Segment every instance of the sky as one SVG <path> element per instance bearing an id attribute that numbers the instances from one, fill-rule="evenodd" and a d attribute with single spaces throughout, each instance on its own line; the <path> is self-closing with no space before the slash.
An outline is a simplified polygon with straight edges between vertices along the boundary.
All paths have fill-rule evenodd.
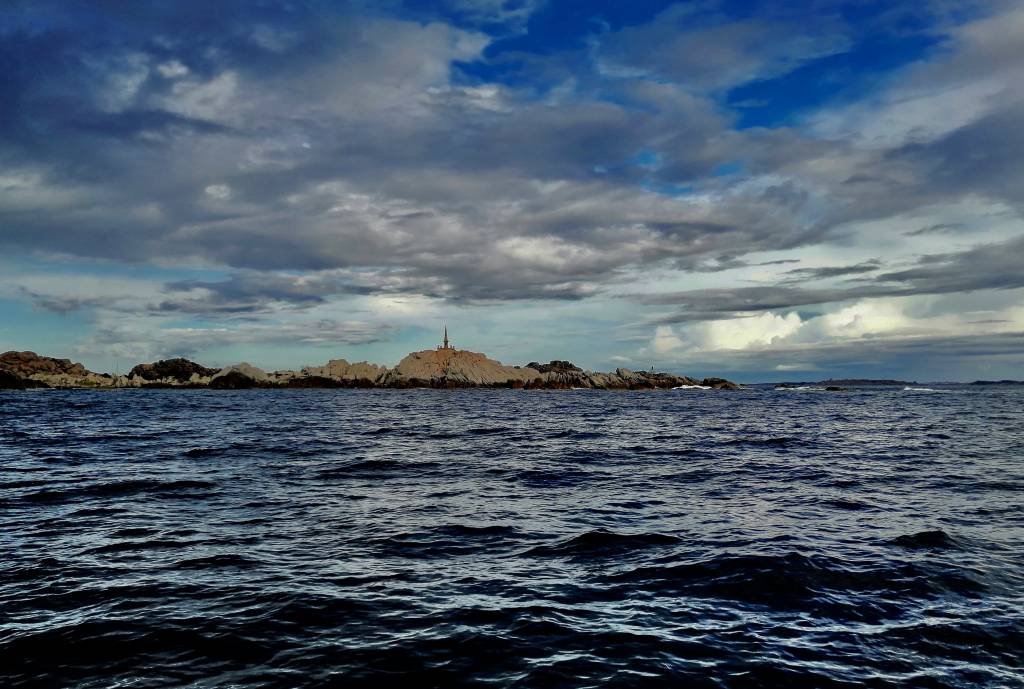
<path id="1" fill-rule="evenodd" d="M 513 364 L 566 358 L 588 369 L 650 368 L 698 376 L 721 375 L 746 382 L 851 377 L 962 380 L 1024 377 L 1024 4 L 983 0 L 731 2 L 472 0 L 344 2 L 5 0 L 0 6 L 0 347 L 80 360 L 95 371 L 122 371 L 139 362 L 181 355 L 215 367 L 243 361 L 274 370 L 344 358 L 392 365 L 408 352 L 436 347 L 445 323 L 455 345 Z"/>

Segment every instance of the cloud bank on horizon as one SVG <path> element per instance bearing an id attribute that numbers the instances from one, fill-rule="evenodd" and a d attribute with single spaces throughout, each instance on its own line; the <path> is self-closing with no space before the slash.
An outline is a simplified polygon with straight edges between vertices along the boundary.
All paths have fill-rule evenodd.
<path id="1" fill-rule="evenodd" d="M 1019 3 L 980 0 L 968 2 L 559 2 L 555 0 L 305 1 L 282 3 L 159 1 L 141 4 L 12 0 L 0 8 L 0 346 L 75 357 L 97 368 L 179 354 L 220 365 L 243 359 L 269 367 L 367 357 L 391 364 L 407 351 L 433 346 L 440 324 L 447 321 L 456 343 L 513 363 L 558 356 L 595 369 L 617 364 L 765 380 L 826 375 L 958 379 L 1024 376 L 1024 10 Z"/>

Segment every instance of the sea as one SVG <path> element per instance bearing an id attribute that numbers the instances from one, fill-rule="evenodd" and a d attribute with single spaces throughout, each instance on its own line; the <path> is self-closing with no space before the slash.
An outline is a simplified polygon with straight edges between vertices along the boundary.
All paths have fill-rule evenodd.
<path id="1" fill-rule="evenodd" d="M 0 393 L 0 687 L 411 687 L 1024 687 L 1024 386 L 935 385 L 783 390 L 754 386 L 738 392 L 691 389 L 653 392 L 468 390 L 45 390 Z"/>

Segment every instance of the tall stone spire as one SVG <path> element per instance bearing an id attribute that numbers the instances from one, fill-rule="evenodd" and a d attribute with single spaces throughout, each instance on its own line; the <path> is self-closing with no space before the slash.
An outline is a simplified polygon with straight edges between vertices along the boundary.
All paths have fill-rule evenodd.
<path id="1" fill-rule="evenodd" d="M 449 342 L 446 324 L 445 323 L 444 330 L 443 349 L 451 349 Z"/>

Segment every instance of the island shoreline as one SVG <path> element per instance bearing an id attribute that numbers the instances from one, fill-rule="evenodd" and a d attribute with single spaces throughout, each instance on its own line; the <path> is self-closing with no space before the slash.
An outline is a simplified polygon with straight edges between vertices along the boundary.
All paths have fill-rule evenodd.
<path id="1" fill-rule="evenodd" d="M 654 371 L 633 371 L 622 367 L 608 373 L 585 370 L 565 360 L 553 360 L 546 364 L 531 362 L 524 366 L 506 366 L 479 353 L 452 348 L 446 343 L 441 348 L 410 353 L 392 368 L 366 362 L 350 363 L 343 359 L 332 360 L 323 366 L 268 372 L 245 363 L 219 368 L 210 368 L 184 358 L 168 359 L 136 365 L 126 376 L 92 372 L 79 363 L 23 351 L 10 351 L 0 355 L 0 389 L 81 389 L 104 390 L 133 389 L 234 390 L 251 389 L 415 389 L 454 390 L 458 389 L 589 390 L 639 391 L 685 389 L 739 390 L 741 386 L 723 378 L 707 377 L 701 379 Z"/>

